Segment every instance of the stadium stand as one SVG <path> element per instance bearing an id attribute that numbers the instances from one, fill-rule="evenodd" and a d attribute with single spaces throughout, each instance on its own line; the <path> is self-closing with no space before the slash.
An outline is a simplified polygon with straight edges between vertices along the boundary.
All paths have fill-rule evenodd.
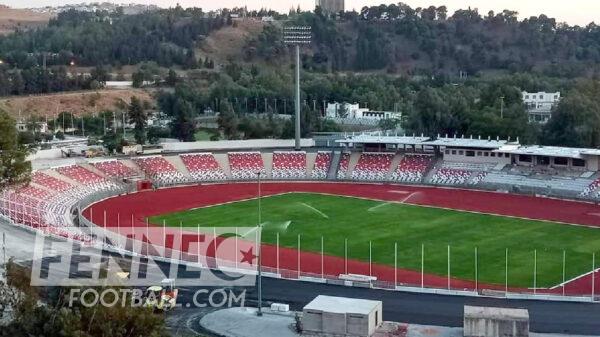
<path id="1" fill-rule="evenodd" d="M 600 189 L 600 178 L 597 178 L 597 179 L 587 186 L 584 189 L 580 195 L 581 197 L 598 198 L 600 194 L 599 187 Z"/>
<path id="2" fill-rule="evenodd" d="M 260 152 L 229 152 L 228 155 L 229 163 L 232 176 L 235 179 L 252 179 L 256 178 L 257 172 L 261 172 L 264 176 L 265 172 L 263 160 L 261 156 Z"/>
<path id="3" fill-rule="evenodd" d="M 581 195 L 581 193 L 590 187 L 590 179 L 576 179 L 565 177 L 558 177 L 548 176 L 544 178 L 537 177 L 533 178 L 521 175 L 517 175 L 506 172 L 497 172 L 493 171 L 488 173 L 481 183 L 492 184 L 496 186 L 502 186 L 508 188 L 516 187 L 545 190 L 549 189 L 569 192 L 569 195 Z"/>
<path id="4" fill-rule="evenodd" d="M 173 184 L 182 183 L 187 180 L 184 175 L 180 172 L 170 163 L 163 157 L 158 156 L 135 158 L 134 161 L 147 175 L 160 184 Z"/>
<path id="5" fill-rule="evenodd" d="M 110 177 L 117 178 L 126 178 L 136 176 L 137 174 L 133 169 L 127 166 L 118 160 L 110 160 L 108 161 L 98 162 L 90 164 L 97 169 L 101 171 L 106 175 Z"/>
<path id="6" fill-rule="evenodd" d="M 364 153 L 360 156 L 359 160 L 352 173 L 352 179 L 357 180 L 378 181 L 385 180 L 395 154 L 391 153 Z"/>
<path id="7" fill-rule="evenodd" d="M 434 184 L 447 185 L 475 185 L 480 183 L 486 177 L 488 172 L 495 166 L 494 164 L 463 162 L 456 162 L 444 161 L 439 169 L 435 173 L 430 182 Z"/>
<path id="8" fill-rule="evenodd" d="M 223 170 L 219 165 L 212 153 L 198 153 L 196 154 L 185 154 L 179 155 L 182 161 L 190 173 L 190 174 L 195 181 L 216 181 L 225 180 L 226 176 Z"/>
<path id="9" fill-rule="evenodd" d="M 343 152 L 341 156 L 337 174 L 337 179 L 344 179 L 347 177 L 350 160 L 351 153 L 347 152 Z"/>
<path id="10" fill-rule="evenodd" d="M 306 152 L 273 152 L 272 175 L 273 179 L 301 179 L 306 178 Z"/>
<path id="11" fill-rule="evenodd" d="M 473 173 L 470 171 L 456 169 L 446 168 L 440 168 L 431 179 L 431 183 L 435 184 L 450 185 L 461 185 L 465 184 Z"/>
<path id="12" fill-rule="evenodd" d="M 38 171 L 32 174 L 31 182 L 46 188 L 52 191 L 61 192 L 72 189 L 73 187 L 72 185 L 66 182 L 46 174 Z"/>
<path id="13" fill-rule="evenodd" d="M 312 179 L 326 179 L 330 168 L 331 167 L 332 153 L 330 152 L 319 151 L 317 154 L 314 166 L 312 173 Z"/>
<path id="14" fill-rule="evenodd" d="M 81 166 L 77 165 L 70 165 L 72 166 L 60 167 L 55 170 L 62 175 L 67 177 L 81 184 L 82 188 L 96 190 L 106 190 L 111 189 L 116 187 L 115 183 L 104 178 L 95 173 L 88 170 Z M 86 194 L 84 190 L 83 194 Z"/>
<path id="15" fill-rule="evenodd" d="M 421 181 L 426 173 L 428 168 L 432 161 L 432 157 L 425 155 L 406 155 L 401 161 L 391 177 L 392 181 L 405 182 L 416 183 Z"/>

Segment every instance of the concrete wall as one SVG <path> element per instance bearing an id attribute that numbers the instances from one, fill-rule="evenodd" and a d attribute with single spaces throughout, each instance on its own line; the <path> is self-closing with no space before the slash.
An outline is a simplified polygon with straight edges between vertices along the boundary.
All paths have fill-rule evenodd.
<path id="1" fill-rule="evenodd" d="M 520 321 L 507 319 L 475 318 L 469 318 L 465 317 L 464 322 L 464 337 L 529 337 L 529 323 L 526 321 Z"/>

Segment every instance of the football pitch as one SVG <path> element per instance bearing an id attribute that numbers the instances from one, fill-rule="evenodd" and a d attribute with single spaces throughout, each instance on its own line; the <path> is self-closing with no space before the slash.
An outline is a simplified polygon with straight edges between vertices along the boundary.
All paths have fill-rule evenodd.
<path id="1" fill-rule="evenodd" d="M 320 253 L 322 237 L 324 254 L 345 257 L 345 240 L 347 240 L 347 258 L 368 262 L 370 250 L 372 262 L 394 267 L 396 243 L 398 268 L 420 271 L 422 262 L 425 273 L 446 276 L 448 272 L 448 247 L 450 245 L 451 277 L 469 280 L 475 279 L 475 265 L 479 282 L 504 285 L 506 276 L 506 266 L 508 261 L 508 286 L 530 288 L 536 283 L 539 288 L 555 286 L 563 281 L 563 256 L 565 278 L 568 280 L 591 271 L 593 266 L 592 254 L 600 250 L 600 229 L 532 220 L 357 198 L 309 193 L 288 193 L 261 198 L 262 242 L 275 245 L 279 236 L 279 246 L 293 249 L 298 247 L 298 236 L 301 236 L 301 250 Z M 258 199 L 252 199 L 156 216 L 149 219 L 151 223 L 177 227 L 181 223 L 186 227 L 221 227 L 254 226 L 258 223 Z"/>

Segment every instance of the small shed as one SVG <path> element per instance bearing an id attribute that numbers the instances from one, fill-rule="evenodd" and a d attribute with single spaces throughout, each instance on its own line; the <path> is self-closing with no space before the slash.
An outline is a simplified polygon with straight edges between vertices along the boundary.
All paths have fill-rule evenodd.
<path id="1" fill-rule="evenodd" d="M 346 336 L 367 337 L 373 334 L 382 321 L 382 301 L 377 301 L 320 295 L 304 307 L 302 320 L 303 332 L 308 335 L 313 334 L 323 336 Z"/>
<path id="2" fill-rule="evenodd" d="M 484 307 L 468 306 L 464 306 L 464 337 L 528 337 L 529 333 L 529 317 L 528 310 L 524 309 Z"/>

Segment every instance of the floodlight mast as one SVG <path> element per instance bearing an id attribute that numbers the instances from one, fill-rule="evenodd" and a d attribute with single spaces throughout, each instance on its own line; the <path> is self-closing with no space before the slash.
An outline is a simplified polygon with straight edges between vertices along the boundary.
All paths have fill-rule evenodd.
<path id="1" fill-rule="evenodd" d="M 300 141 L 301 137 L 300 114 L 301 106 L 300 99 L 300 45 L 310 45 L 312 37 L 312 30 L 311 26 L 289 26 L 284 28 L 284 44 L 295 46 L 296 58 L 296 76 L 295 96 L 296 94 L 295 103 L 295 150 L 297 151 L 301 150 L 301 146 Z"/>

